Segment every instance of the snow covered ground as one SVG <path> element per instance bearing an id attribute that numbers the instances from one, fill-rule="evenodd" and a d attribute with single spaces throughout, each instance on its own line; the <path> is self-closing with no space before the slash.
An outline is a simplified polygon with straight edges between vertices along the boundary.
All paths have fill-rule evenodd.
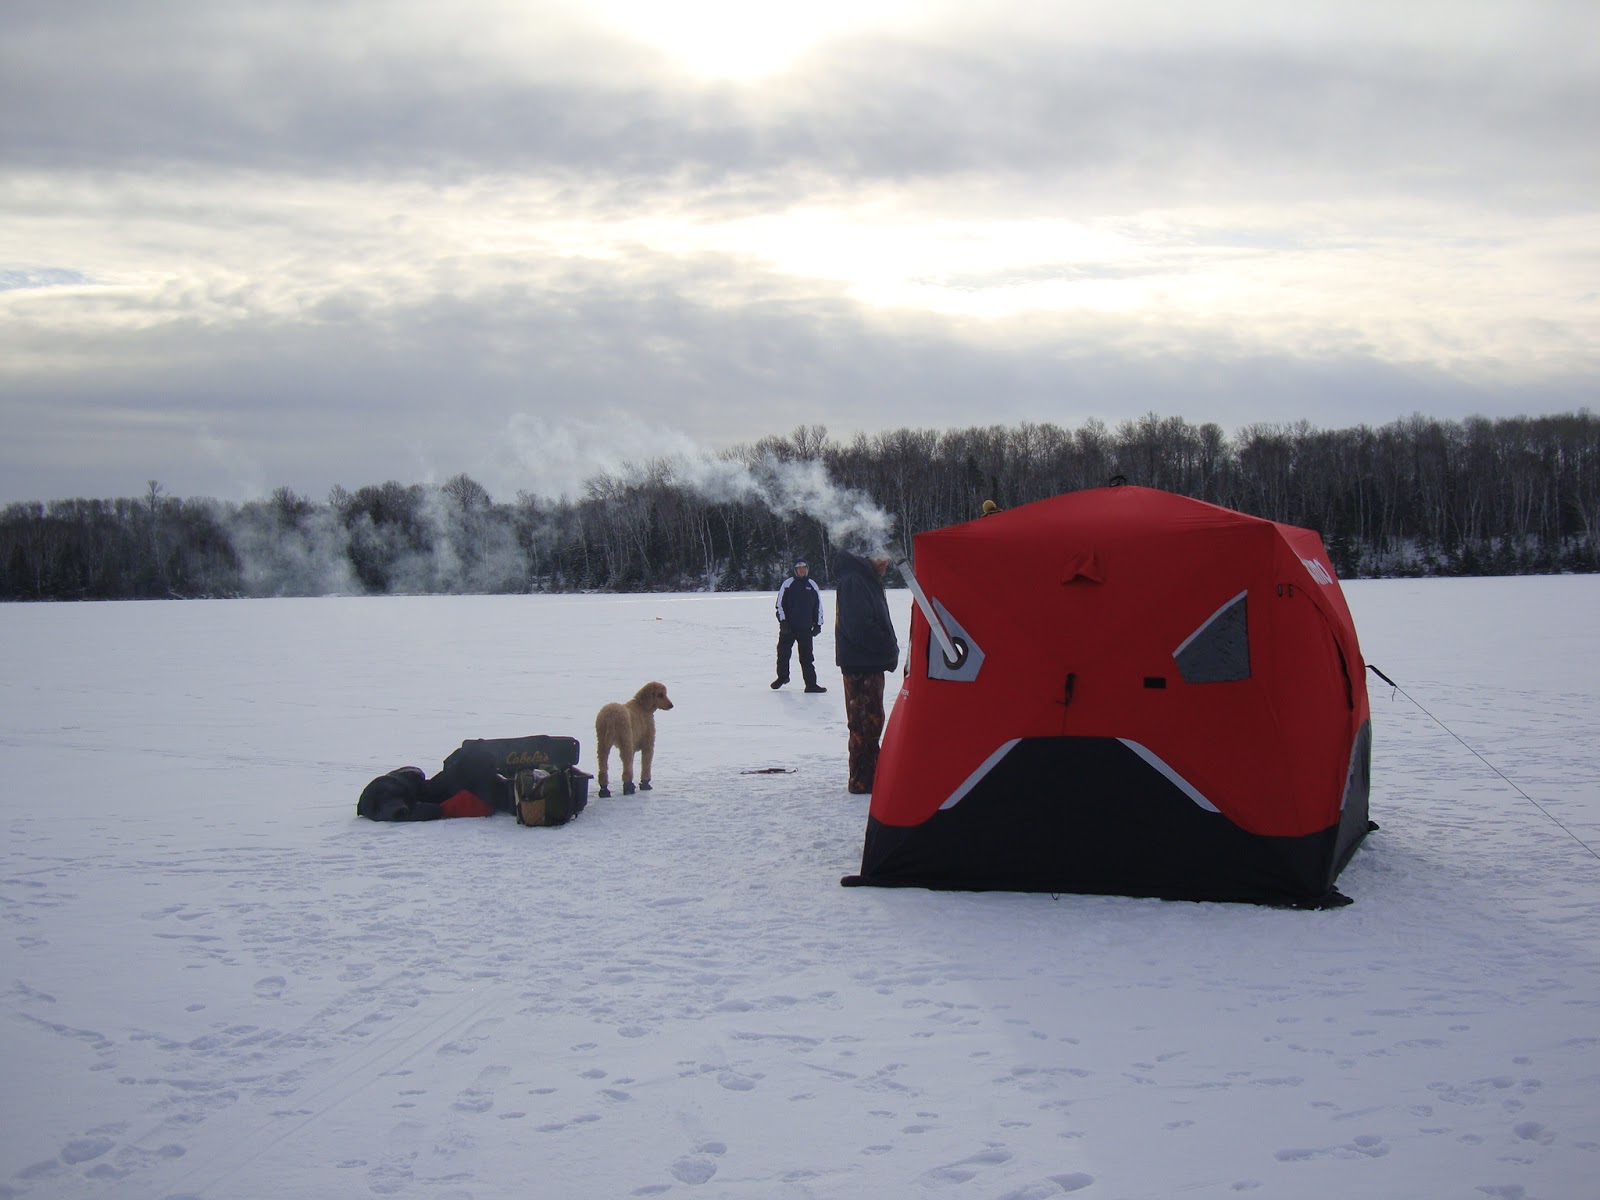
<path id="1" fill-rule="evenodd" d="M 1101 897 L 841 889 L 857 866 L 868 801 L 845 792 L 842 696 L 832 668 L 828 696 L 772 691 L 770 595 L 399 598 L 37 605 L 0 607 L 0 990 L 0 1196 L 5 1198 L 680 1197 L 1357 1197 L 1588 1200 L 1600 1194 L 1600 606 L 1600 577 L 1360 582 L 1346 585 L 1365 651 L 1416 703 L 1373 679 L 1375 832 L 1339 880 L 1354 905 L 1326 913 Z M 577 734 L 592 771 L 592 712 L 654 677 L 667 682 L 678 707 L 662 715 L 653 793 L 600 801 L 563 829 L 521 829 L 510 817 L 385 826 L 354 817 L 356 795 L 375 774 L 410 763 L 432 772 L 463 737 Z"/>

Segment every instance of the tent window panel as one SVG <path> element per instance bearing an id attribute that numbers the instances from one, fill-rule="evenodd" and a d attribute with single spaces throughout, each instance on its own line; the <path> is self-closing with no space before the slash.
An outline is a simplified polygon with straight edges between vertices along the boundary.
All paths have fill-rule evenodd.
<path id="1" fill-rule="evenodd" d="M 1250 677 L 1247 607 L 1247 592 L 1241 592 L 1216 611 L 1190 635 L 1172 654 L 1184 682 L 1193 684 L 1241 681 Z"/>

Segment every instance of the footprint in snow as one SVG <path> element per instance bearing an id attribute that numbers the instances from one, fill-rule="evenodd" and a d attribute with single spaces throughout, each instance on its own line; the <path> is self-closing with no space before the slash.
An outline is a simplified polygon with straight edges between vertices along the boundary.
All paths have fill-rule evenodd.
<path id="1" fill-rule="evenodd" d="M 464 1090 L 450 1106 L 456 1111 L 480 1114 L 486 1112 L 494 1107 L 494 1092 L 473 1087 Z"/>
<path id="2" fill-rule="evenodd" d="M 1095 1182 L 1094 1177 L 1086 1173 L 1078 1172 L 1048 1177 L 1050 1181 L 1056 1184 L 1064 1194 L 1081 1190 L 1090 1186 Z"/>
<path id="3" fill-rule="evenodd" d="M 281 997 L 287 985 L 286 979 L 282 976 L 275 975 L 262 978 L 254 983 L 254 992 L 258 997 L 266 999 L 277 999 Z"/>
<path id="4" fill-rule="evenodd" d="M 1384 1157 L 1390 1153 L 1391 1148 L 1379 1135 L 1359 1135 L 1350 1142 L 1334 1147 L 1302 1147 L 1280 1150 L 1274 1153 L 1275 1160 L 1285 1163 L 1307 1161 L 1325 1155 L 1334 1155 L 1339 1157 L 1350 1158 L 1358 1156 L 1372 1158 Z"/>
<path id="5" fill-rule="evenodd" d="M 69 1141 L 62 1149 L 60 1153 L 61 1160 L 70 1165 L 91 1161 L 109 1152 L 116 1144 L 112 1139 L 105 1137 L 85 1137 Z"/>
<path id="6" fill-rule="evenodd" d="M 925 1177 L 937 1183 L 964 1183 L 976 1178 L 982 1168 L 1001 1165 L 1011 1160 L 1013 1156 L 1009 1151 L 996 1147 L 978 1153 L 953 1163 L 934 1168 L 924 1173 Z"/>
<path id="7" fill-rule="evenodd" d="M 669 1173 L 676 1179 L 685 1184 L 698 1185 L 706 1183 L 716 1174 L 717 1165 L 708 1158 L 692 1156 L 686 1156 L 676 1161 L 669 1169 Z"/>
<path id="8" fill-rule="evenodd" d="M 368 1187 L 374 1193 L 381 1196 L 396 1194 L 406 1189 L 412 1181 L 414 1172 L 409 1162 L 384 1163 L 369 1170 L 367 1174 Z"/>
<path id="9" fill-rule="evenodd" d="M 1528 1121 L 1515 1125 L 1512 1131 L 1518 1139 L 1534 1141 L 1541 1145 L 1549 1145 L 1555 1141 L 1555 1135 L 1536 1122 Z"/>

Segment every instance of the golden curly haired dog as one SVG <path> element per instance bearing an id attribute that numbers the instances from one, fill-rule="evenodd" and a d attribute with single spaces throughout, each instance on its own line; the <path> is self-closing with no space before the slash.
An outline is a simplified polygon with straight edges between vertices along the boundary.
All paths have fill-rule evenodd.
<path id="1" fill-rule="evenodd" d="M 664 684 L 653 681 L 646 684 L 626 703 L 607 703 L 598 712 L 596 718 L 596 749 L 598 797 L 609 797 L 608 761 L 611 749 L 616 748 L 622 764 L 623 794 L 635 794 L 633 757 L 636 752 L 640 757 L 638 789 L 651 790 L 651 774 L 656 733 L 654 712 L 674 708 Z"/>

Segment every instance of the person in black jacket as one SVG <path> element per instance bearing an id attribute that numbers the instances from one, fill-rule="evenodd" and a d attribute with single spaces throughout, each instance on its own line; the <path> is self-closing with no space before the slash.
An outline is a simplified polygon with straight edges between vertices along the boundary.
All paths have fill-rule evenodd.
<path id="1" fill-rule="evenodd" d="M 808 565 L 804 560 L 795 563 L 792 575 L 780 586 L 775 601 L 775 611 L 779 626 L 779 637 L 776 652 L 777 675 L 769 687 L 775 690 L 789 683 L 791 650 L 796 647 L 806 693 L 824 693 L 827 689 L 818 684 L 814 662 L 813 640 L 822 630 L 822 597 L 815 581 L 810 579 Z"/>
<path id="2" fill-rule="evenodd" d="M 836 558 L 837 579 L 835 636 L 836 662 L 843 676 L 848 728 L 849 792 L 861 795 L 872 792 L 884 719 L 884 674 L 897 669 L 899 649 L 889 610 L 884 582 L 889 560 L 884 557 L 865 558 L 841 551 Z"/>

